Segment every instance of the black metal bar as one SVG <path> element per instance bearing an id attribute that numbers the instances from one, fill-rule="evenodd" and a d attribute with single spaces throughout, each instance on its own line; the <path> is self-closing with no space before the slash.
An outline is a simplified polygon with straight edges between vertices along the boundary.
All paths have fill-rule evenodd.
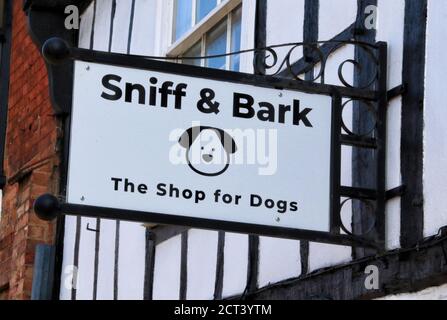
<path id="1" fill-rule="evenodd" d="M 324 243 L 355 246 L 375 247 L 375 244 L 356 237 L 338 234 L 332 234 L 328 232 L 315 231 L 269 226 L 207 219 L 147 212 L 126 210 L 122 209 L 101 207 L 62 203 L 59 208 L 63 214 L 88 217 L 94 217 L 123 220 L 128 221 L 178 225 L 180 224 L 201 229 L 226 231 L 245 234 L 263 235 L 272 237 L 293 239 L 297 240 L 301 239 Z"/>
<path id="2" fill-rule="evenodd" d="M 404 195 L 406 191 L 406 186 L 401 186 L 397 187 L 387 191 L 386 194 L 386 199 L 387 201 L 393 199 L 397 197 L 400 197 Z"/>
<path id="3" fill-rule="evenodd" d="M 97 229 L 91 228 L 89 223 L 87 223 L 86 230 L 97 233 L 101 232 L 100 231 L 97 227 Z M 95 240 L 96 242 L 96 239 Z"/>
<path id="4" fill-rule="evenodd" d="M 377 122 L 376 137 L 378 147 L 376 151 L 377 164 L 376 175 L 377 175 L 376 182 L 377 195 L 375 219 L 376 219 L 375 229 L 376 233 L 376 243 L 382 246 L 383 250 L 385 249 L 385 221 L 386 199 L 386 157 L 387 125 L 387 110 L 388 106 L 387 91 L 388 50 L 387 43 L 382 42 L 378 43 L 379 48 L 378 53 L 379 59 L 379 74 L 378 83 L 379 99 L 377 107 Z"/>
<path id="5" fill-rule="evenodd" d="M 340 189 L 340 196 L 352 199 L 375 200 L 377 199 L 378 195 L 377 191 L 373 189 L 362 188 L 356 187 L 350 187 L 342 186 Z"/>
<path id="6" fill-rule="evenodd" d="M 332 103 L 332 117 L 331 140 L 331 168 L 330 179 L 331 183 L 330 190 L 330 230 L 332 234 L 340 234 L 341 220 L 340 214 L 341 206 L 340 195 L 341 173 L 341 145 L 342 111 L 342 100 L 340 96 L 333 96 Z"/>
<path id="7" fill-rule="evenodd" d="M 187 258 L 188 252 L 188 231 L 186 231 L 181 234 L 181 252 L 180 273 L 180 278 L 179 299 L 182 300 L 186 300 L 187 296 L 187 278 L 188 256 Z"/>
<path id="8" fill-rule="evenodd" d="M 80 243 L 81 231 L 82 217 L 78 216 L 76 219 L 75 243 L 74 245 L 73 254 L 73 265 L 75 269 L 75 273 L 79 266 L 79 257 Z M 73 286 L 71 289 L 71 300 L 76 300 L 77 290 L 77 286 Z M 77 279 L 77 274 L 76 277 Z"/>
<path id="9" fill-rule="evenodd" d="M 100 240 L 101 220 L 101 219 L 97 218 L 96 221 L 96 230 L 93 231 L 96 232 L 95 239 L 95 247 L 94 266 L 94 270 L 93 275 L 94 273 L 93 286 L 93 300 L 97 300 L 98 284 L 99 263 Z"/>
<path id="10" fill-rule="evenodd" d="M 388 90 L 387 94 L 387 98 L 388 102 L 399 96 L 401 96 L 405 91 L 405 87 L 404 85 L 400 85 Z"/>
<path id="11" fill-rule="evenodd" d="M 120 229 L 120 221 L 121 220 L 117 219 L 115 225 L 115 229 L 114 250 L 114 264 L 113 285 L 113 300 L 118 300 L 119 280 L 119 251 Z M 106 218 L 108 217 L 103 217 Z"/>
<path id="12" fill-rule="evenodd" d="M 264 75 L 257 75 L 193 66 L 154 60 L 149 59 L 143 56 L 130 55 L 90 50 L 78 48 L 71 48 L 71 58 L 75 60 L 79 60 L 88 62 L 106 64 L 125 67 L 131 67 L 146 70 L 164 72 L 200 78 L 247 84 L 256 85 L 261 87 L 296 90 L 308 93 L 331 95 L 338 92 L 341 96 L 355 99 L 375 100 L 378 94 L 372 90 L 345 87 L 312 83 L 283 78 Z"/>
<path id="13" fill-rule="evenodd" d="M 376 149 L 377 147 L 376 139 L 374 138 L 358 136 L 355 136 L 343 134 L 341 136 L 341 142 L 343 145 L 363 148 Z"/>
<path id="14" fill-rule="evenodd" d="M 258 281 L 259 259 L 259 245 L 260 241 L 258 235 L 249 235 L 248 252 L 248 261 L 247 276 L 247 280 L 246 289 L 244 290 L 245 294 L 249 294 L 257 289 L 258 285 Z"/>
<path id="15" fill-rule="evenodd" d="M 342 186 L 340 189 L 340 193 L 342 197 L 354 199 L 372 200 L 376 200 L 378 196 L 378 192 L 376 190 L 372 189 L 361 188 Z M 390 200 L 394 198 L 402 196 L 405 192 L 406 188 L 405 186 L 400 186 L 386 191 L 385 198 L 386 201 Z"/>
<path id="16" fill-rule="evenodd" d="M 218 235 L 217 253 L 216 270 L 215 286 L 214 293 L 214 299 L 217 300 L 221 300 L 222 298 L 223 287 L 224 267 L 225 256 L 224 252 L 225 246 L 225 232 L 219 232 Z"/>
<path id="17" fill-rule="evenodd" d="M 65 233 L 66 229 L 65 228 L 66 225 L 65 216 L 58 216 L 56 223 L 55 248 L 55 255 L 54 278 L 52 294 L 52 300 L 58 300 L 60 296 L 61 280 L 63 272 L 63 256 L 65 244 L 64 245 Z M 60 166 L 61 170 L 60 177 L 59 187 L 61 191 L 61 194 L 66 194 L 67 178 L 68 169 L 69 151 L 69 141 L 70 137 L 68 129 L 70 126 L 71 117 L 69 115 L 62 120 L 64 131 L 64 135 L 62 139 L 62 153 Z"/>
<path id="18" fill-rule="evenodd" d="M 133 33 L 133 28 L 135 13 L 135 0 L 131 0 L 131 10 L 129 26 L 128 33 L 127 50 L 127 54 L 130 54 L 131 50 L 132 39 Z"/>
<path id="19" fill-rule="evenodd" d="M 145 262 L 144 285 L 144 300 L 153 300 L 153 292 L 154 272 L 155 264 L 156 242 L 155 240 L 156 236 L 151 230 L 147 228 L 146 231 L 146 247 Z"/>

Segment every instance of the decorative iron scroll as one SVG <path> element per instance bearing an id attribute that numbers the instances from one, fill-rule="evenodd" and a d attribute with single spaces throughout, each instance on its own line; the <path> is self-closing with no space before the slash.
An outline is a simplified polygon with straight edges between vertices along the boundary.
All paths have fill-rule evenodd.
<path id="1" fill-rule="evenodd" d="M 345 79 L 343 74 L 344 68 L 348 65 L 352 65 L 358 72 L 362 72 L 363 68 L 362 64 L 354 58 L 344 60 L 338 64 L 338 79 L 344 86 L 349 88 L 366 89 L 371 88 L 378 78 L 379 70 L 379 64 L 377 56 L 378 45 L 355 41 L 332 41 L 321 41 L 309 43 L 298 42 L 274 45 L 263 48 L 257 48 L 238 51 L 225 54 L 193 57 L 189 56 L 163 57 L 146 57 L 148 58 L 162 60 L 195 60 L 210 59 L 243 54 L 248 53 L 254 53 L 253 66 L 256 73 L 262 75 L 289 77 L 299 81 L 312 82 L 317 82 L 321 84 L 326 84 L 326 68 L 330 57 L 343 46 L 349 46 L 365 52 L 369 60 L 375 67 L 375 69 L 366 85 L 360 86 L 355 86 Z M 311 80 L 305 80 L 302 76 L 313 69 L 317 69 L 316 73 Z M 284 56 L 280 59 L 277 51 L 283 48 L 289 48 Z"/>

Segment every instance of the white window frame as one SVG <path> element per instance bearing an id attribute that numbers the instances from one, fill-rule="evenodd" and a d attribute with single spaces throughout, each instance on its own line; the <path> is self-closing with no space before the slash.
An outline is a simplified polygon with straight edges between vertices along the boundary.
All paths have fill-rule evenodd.
<path id="1" fill-rule="evenodd" d="M 227 43 L 231 45 L 232 25 L 232 11 L 242 4 L 242 0 L 218 0 L 218 5 L 204 18 L 198 23 L 192 26 L 190 30 L 170 46 L 167 51 L 167 56 L 172 57 L 176 57 L 180 56 L 194 46 L 197 42 L 201 41 L 201 55 L 205 56 L 206 40 L 206 34 L 226 17 L 227 21 Z M 175 6 L 174 4 L 171 17 L 172 35 L 172 41 L 174 40 L 175 28 Z M 192 24 L 195 24 L 196 0 L 193 0 L 193 9 Z M 226 67 L 229 70 L 231 56 L 227 56 Z M 227 46 L 227 54 L 232 49 L 228 44 Z M 205 60 L 201 60 L 201 65 L 205 66 Z"/>

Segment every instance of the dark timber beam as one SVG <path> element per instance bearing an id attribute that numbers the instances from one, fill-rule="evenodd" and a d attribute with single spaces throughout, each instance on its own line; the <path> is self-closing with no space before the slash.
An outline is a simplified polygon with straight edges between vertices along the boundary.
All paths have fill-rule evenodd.
<path id="1" fill-rule="evenodd" d="M 272 285 L 259 290 L 248 296 L 249 299 L 262 300 L 297 299 L 351 300 L 379 298 L 388 295 L 393 294 L 417 292 L 428 287 L 441 285 L 447 283 L 447 233 L 443 232 L 442 236 L 438 238 L 432 238 L 416 247 L 409 249 L 402 249 L 389 252 L 381 256 L 369 257 L 347 264 L 321 270 L 301 278 L 293 279 Z M 366 267 L 372 265 L 377 266 L 379 271 L 379 290 L 369 290 L 365 288 L 365 280 L 367 276 L 365 272 Z"/>
<path id="2" fill-rule="evenodd" d="M 406 0 L 405 5 L 404 40 L 403 67 L 403 82 L 405 90 L 402 96 L 401 162 L 402 183 L 406 186 L 406 192 L 401 199 L 401 246 L 410 248 L 423 238 L 424 201 L 423 192 L 423 136 L 424 114 L 425 60 L 427 12 L 427 0 Z"/>
<path id="3" fill-rule="evenodd" d="M 378 174 L 376 164 L 378 160 L 376 157 L 378 150 L 378 144 L 375 140 L 374 149 L 370 148 L 352 148 L 352 183 L 353 187 L 362 188 L 377 189 L 376 178 Z M 377 219 L 377 211 L 375 217 L 368 214 L 368 205 L 360 201 L 353 201 L 353 211 L 359 214 L 352 214 L 352 227 L 354 234 L 364 235 L 371 225 L 377 226 L 366 237 L 372 241 L 377 241 L 382 238 L 378 231 L 378 226 L 373 219 Z M 357 16 L 355 26 L 355 39 L 363 42 L 372 43 L 376 43 L 376 30 L 365 28 L 365 23 L 367 16 L 364 9 L 371 5 L 377 6 L 377 0 L 357 0 Z M 354 75 L 354 82 L 356 87 L 362 87 L 368 84 L 371 80 L 371 76 L 378 68 L 364 50 L 356 46 L 355 51 L 355 59 L 363 67 L 360 69 L 355 68 Z M 375 127 L 375 120 L 371 115 L 366 105 L 360 101 L 354 101 L 353 106 L 353 130 L 355 133 L 362 134 Z M 354 258 L 361 258 L 367 255 L 373 255 L 375 251 L 361 248 L 354 248 L 353 251 Z M 364 138 L 374 139 L 374 134 L 372 133 Z M 383 62 L 379 60 L 379 65 Z"/>
<path id="4" fill-rule="evenodd" d="M 66 16 L 64 12 L 65 5 L 72 4 L 78 4 L 85 1 L 68 1 L 28 0 L 24 2 L 24 6 L 28 19 L 28 26 L 30 35 L 37 47 L 41 50 L 45 41 L 53 37 L 58 37 L 63 39 L 73 46 L 77 45 L 77 30 L 69 30 L 65 28 L 65 22 Z M 50 93 L 50 97 L 56 114 L 68 114 L 71 106 L 72 86 L 70 81 L 63 81 L 68 77 L 73 77 L 73 64 L 71 60 L 59 65 L 53 65 L 47 64 Z M 53 85 L 58 82 L 57 86 Z"/>
<path id="5" fill-rule="evenodd" d="M 319 35 L 319 16 L 320 0 L 306 0 L 304 6 L 304 15 L 303 38 L 304 43 L 310 43 L 318 41 Z M 300 245 L 301 274 L 304 275 L 308 273 L 309 267 L 309 260 L 310 248 L 309 241 L 301 240 Z M 314 74 L 315 70 L 313 68 L 307 72 L 305 76 L 305 80 L 310 81 L 314 80 Z M 306 50 L 303 52 L 306 59 L 310 57 L 312 53 L 311 50 Z"/>

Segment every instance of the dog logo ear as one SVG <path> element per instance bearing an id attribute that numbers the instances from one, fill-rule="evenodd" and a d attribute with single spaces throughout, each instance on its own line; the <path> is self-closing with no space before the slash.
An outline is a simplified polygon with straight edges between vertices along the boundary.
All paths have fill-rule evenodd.
<path id="1" fill-rule="evenodd" d="M 189 149 L 199 135 L 203 130 L 214 130 L 217 134 L 224 149 L 228 154 L 232 154 L 237 151 L 237 147 L 235 142 L 233 138 L 226 132 L 224 130 L 212 127 L 199 126 L 193 127 L 187 130 L 183 133 L 179 139 L 179 143 L 184 149 Z"/>
<path id="2" fill-rule="evenodd" d="M 228 133 L 223 130 L 219 130 L 220 135 L 220 139 L 224 149 L 228 154 L 233 154 L 237 151 L 237 147 L 235 142 L 233 138 Z"/>
<path id="3" fill-rule="evenodd" d="M 179 143 L 183 148 L 188 149 L 189 149 L 196 139 L 201 131 L 204 129 L 200 127 L 192 127 L 184 132 L 179 139 Z"/>

